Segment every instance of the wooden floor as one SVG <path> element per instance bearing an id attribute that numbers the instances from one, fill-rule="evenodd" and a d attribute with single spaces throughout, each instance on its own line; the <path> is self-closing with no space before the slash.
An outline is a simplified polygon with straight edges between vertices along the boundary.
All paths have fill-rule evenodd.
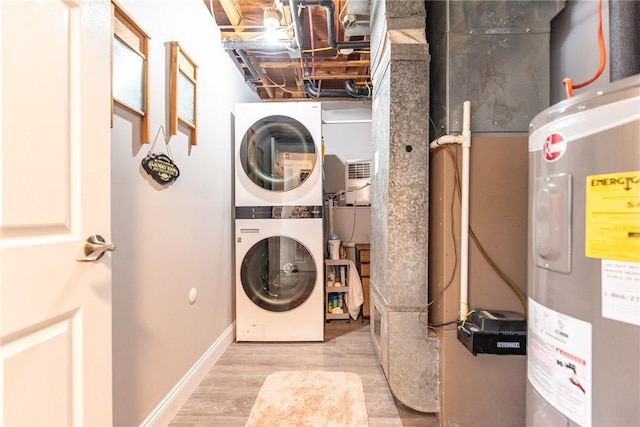
<path id="1" fill-rule="evenodd" d="M 230 346 L 173 420 L 170 426 L 175 427 L 200 426 L 244 426 L 263 381 L 269 374 L 284 370 L 314 370 L 354 372 L 362 378 L 369 421 L 369 426 L 416 426 L 438 427 L 435 415 L 416 412 L 395 401 L 391 394 L 371 341 L 368 319 L 348 322 L 335 320 L 325 324 L 325 343 L 234 343 Z"/>

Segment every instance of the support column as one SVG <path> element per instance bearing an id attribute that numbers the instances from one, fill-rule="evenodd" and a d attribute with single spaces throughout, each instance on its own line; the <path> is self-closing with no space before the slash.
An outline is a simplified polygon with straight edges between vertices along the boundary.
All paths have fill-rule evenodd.
<path id="1" fill-rule="evenodd" d="M 381 363 L 391 390 L 395 397 L 408 407 L 425 412 L 439 412 L 439 347 L 437 338 L 429 338 L 426 325 L 427 294 L 428 203 L 429 55 L 425 32 L 425 15 L 424 2 L 373 1 L 371 20 L 372 72 L 374 88 L 372 116 L 373 122 L 373 169 L 371 235 L 371 330 Z"/>

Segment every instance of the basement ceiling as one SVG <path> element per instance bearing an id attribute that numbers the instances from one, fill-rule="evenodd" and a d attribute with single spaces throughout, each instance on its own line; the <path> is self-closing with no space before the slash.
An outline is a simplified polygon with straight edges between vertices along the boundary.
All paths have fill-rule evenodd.
<path id="1" fill-rule="evenodd" d="M 221 31 L 221 39 L 223 46 L 237 65 L 245 80 L 258 94 L 263 101 L 275 101 L 326 98 L 352 100 L 370 97 L 372 90 L 370 78 L 369 15 L 369 0 L 247 0 L 204 0 Z M 264 21 L 265 16 L 275 16 L 274 28 L 266 28 Z"/>

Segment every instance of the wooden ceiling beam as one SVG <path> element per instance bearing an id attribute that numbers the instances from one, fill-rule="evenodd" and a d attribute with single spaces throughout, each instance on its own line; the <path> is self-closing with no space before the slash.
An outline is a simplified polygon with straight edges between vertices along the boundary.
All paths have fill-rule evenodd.
<path id="1" fill-rule="evenodd" d="M 276 93 L 271 81 L 268 78 L 262 71 L 258 70 L 257 69 L 262 86 L 261 86 L 265 91 L 267 93 L 268 97 L 272 99 L 276 97 Z"/>
<path id="2" fill-rule="evenodd" d="M 304 81 L 301 68 L 297 67 L 296 69 L 295 67 L 295 83 L 299 94 L 298 98 L 306 98 L 306 89 L 304 85 Z"/>
<path id="3" fill-rule="evenodd" d="M 241 24 L 243 20 L 242 17 L 242 11 L 239 4 L 233 0 L 219 0 L 220 3 L 232 26 L 237 26 Z M 235 27 L 234 30 L 239 32 L 243 31 L 243 28 Z"/>

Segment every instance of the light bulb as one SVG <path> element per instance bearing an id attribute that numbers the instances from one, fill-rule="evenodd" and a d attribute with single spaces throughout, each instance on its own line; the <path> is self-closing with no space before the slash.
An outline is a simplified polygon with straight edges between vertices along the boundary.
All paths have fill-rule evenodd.
<path id="1" fill-rule="evenodd" d="M 281 16 L 279 10 L 271 8 L 267 8 L 264 12 L 263 17 L 263 26 L 268 30 L 274 30 L 280 26 L 280 20 Z"/>

